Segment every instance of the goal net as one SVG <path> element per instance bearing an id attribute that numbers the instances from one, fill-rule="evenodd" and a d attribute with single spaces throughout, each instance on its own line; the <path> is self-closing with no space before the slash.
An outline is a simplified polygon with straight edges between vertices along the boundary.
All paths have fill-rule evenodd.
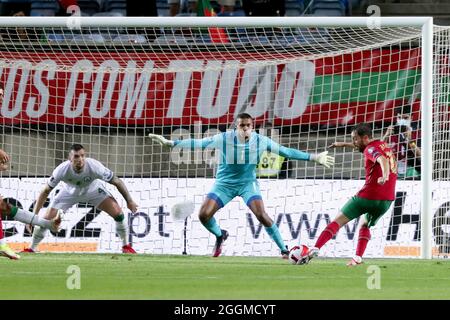
<path id="1" fill-rule="evenodd" d="M 0 77 L 4 90 L 0 119 L 2 125 L 1 146 L 12 158 L 10 170 L 1 174 L 1 195 L 29 211 L 54 168 L 67 158 L 71 143 L 82 143 L 90 157 L 100 161 L 124 181 L 139 207 L 138 213 L 130 213 L 116 187 L 106 186 L 119 202 L 129 222 L 131 243 L 139 253 L 208 255 L 216 240 L 200 223 L 197 212 L 213 184 L 216 167 L 215 154 L 210 150 L 169 150 L 152 143 L 146 136 L 150 133 L 161 134 L 169 139 L 202 138 L 232 129 L 238 113 L 247 112 L 255 118 L 256 130 L 285 146 L 312 153 L 323 152 L 334 141 L 350 141 L 351 128 L 358 123 L 367 122 L 374 126 L 375 138 L 382 138 L 388 129 L 387 143 L 396 144 L 400 174 L 394 203 L 373 229 L 366 255 L 370 257 L 420 257 L 422 244 L 423 194 L 434 195 L 426 213 L 433 222 L 426 236 L 431 238 L 433 256 L 448 253 L 449 164 L 448 75 L 449 37 L 447 29 L 435 29 L 433 76 L 433 130 L 426 128 L 433 144 L 433 186 L 424 191 L 423 156 L 413 155 L 401 139 L 406 136 L 420 148 L 431 151 L 431 147 L 422 143 L 423 115 L 432 111 L 431 106 L 422 106 L 422 34 L 420 25 L 384 27 L 372 24 L 353 26 L 345 20 L 309 20 L 310 24 L 295 20 L 219 18 L 196 19 L 71 18 L 20 19 L 0 18 Z M 258 176 L 266 211 L 278 225 L 284 241 L 290 247 L 299 243 L 312 245 L 322 230 L 364 183 L 364 166 L 361 153 L 350 150 L 329 149 L 336 158 L 336 167 L 328 169 L 306 162 L 285 159 L 272 154 L 265 154 L 258 166 Z M 77 252 L 120 252 L 121 241 L 115 233 L 113 218 L 87 204 L 79 204 L 68 211 L 59 234 L 49 234 L 40 245 L 40 251 Z M 278 256 L 279 250 L 241 199 L 237 197 L 214 215 L 219 225 L 230 232 L 223 255 Z M 344 257 L 353 255 L 358 237 L 357 221 L 351 221 L 323 249 L 323 256 Z M 9 244 L 19 250 L 32 240 L 23 224 L 8 220 L 3 223 Z M 195 202 L 195 213 L 182 221 L 174 220 L 169 211 L 174 205 L 186 200 Z M 60 186 L 49 195 L 55 196 Z"/>

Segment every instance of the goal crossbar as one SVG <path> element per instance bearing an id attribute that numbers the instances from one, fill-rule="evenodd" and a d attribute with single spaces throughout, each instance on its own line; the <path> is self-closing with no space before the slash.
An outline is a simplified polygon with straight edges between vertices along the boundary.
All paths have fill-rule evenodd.
<path id="1" fill-rule="evenodd" d="M 61 27 L 72 26 L 75 19 L 84 27 L 215 27 L 322 27 L 370 27 L 376 24 L 385 27 L 398 27 L 402 26 L 421 27 L 428 23 L 433 21 L 433 17 L 284 17 L 281 19 L 278 17 L 254 17 L 250 18 L 236 17 L 178 17 L 174 18 L 168 17 L 90 17 L 72 16 L 70 17 L 0 17 L 0 25 L 7 27 Z"/>

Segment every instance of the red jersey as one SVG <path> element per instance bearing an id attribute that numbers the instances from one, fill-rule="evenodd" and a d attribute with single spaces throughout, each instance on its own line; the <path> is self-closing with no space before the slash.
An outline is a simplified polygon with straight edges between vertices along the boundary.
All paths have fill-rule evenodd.
<path id="1" fill-rule="evenodd" d="M 395 200 L 395 188 L 397 177 L 397 163 L 391 149 L 387 145 L 386 143 L 379 140 L 374 140 L 365 147 L 364 153 L 366 177 L 364 186 L 357 194 L 357 196 L 363 198 L 371 200 Z M 376 162 L 376 161 L 379 156 L 384 156 L 389 161 L 390 167 L 389 180 L 383 185 L 378 184 L 378 178 L 382 176 L 382 170 L 380 164 Z"/>

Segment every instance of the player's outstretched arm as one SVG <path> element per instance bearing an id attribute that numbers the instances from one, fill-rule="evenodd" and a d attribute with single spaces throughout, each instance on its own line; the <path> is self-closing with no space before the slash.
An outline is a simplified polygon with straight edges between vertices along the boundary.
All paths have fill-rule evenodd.
<path id="1" fill-rule="evenodd" d="M 265 143 L 267 143 L 267 150 L 273 152 L 282 156 L 286 158 L 298 160 L 313 161 L 328 168 L 334 165 L 335 161 L 334 156 L 328 156 L 328 150 L 318 154 L 311 154 L 295 149 L 282 146 L 270 139 L 266 139 Z"/>
<path id="2" fill-rule="evenodd" d="M 114 176 L 110 182 L 109 183 L 115 186 L 121 194 L 126 201 L 127 202 L 127 206 L 133 213 L 137 211 L 138 206 L 137 204 L 132 198 L 126 186 L 123 181 L 119 178 L 115 176 Z"/>
<path id="3" fill-rule="evenodd" d="M 310 159 L 310 160 L 315 162 L 327 168 L 329 168 L 333 166 L 335 162 L 335 158 L 333 156 L 329 156 L 328 153 L 328 151 L 324 151 L 324 152 L 317 154 L 311 154 Z"/>
<path id="4" fill-rule="evenodd" d="M 355 145 L 353 143 L 349 142 L 335 142 L 328 146 L 329 149 L 334 148 L 345 148 L 343 147 L 355 148 Z"/>
<path id="5" fill-rule="evenodd" d="M 221 145 L 222 134 L 218 134 L 214 136 L 210 137 L 206 137 L 202 139 L 192 139 L 174 140 L 176 141 L 169 140 L 160 135 L 152 134 L 148 134 L 149 138 L 164 146 L 172 148 L 172 147 L 192 149 L 192 150 L 197 149 L 214 148 L 218 145 Z"/>
<path id="6" fill-rule="evenodd" d="M 222 136 L 218 135 L 212 137 L 208 137 L 201 139 L 188 139 L 180 140 L 172 141 L 174 140 L 169 140 L 160 135 L 154 134 L 148 134 L 148 137 L 154 141 L 165 147 L 170 147 L 170 148 L 174 147 L 195 149 L 199 148 L 204 149 L 208 147 L 214 147 L 216 144 L 217 138 Z"/>
<path id="7" fill-rule="evenodd" d="M 40 193 L 36 201 L 36 203 L 33 209 L 34 214 L 39 214 L 40 211 L 47 199 L 49 195 L 53 188 L 52 188 L 47 184 L 44 188 Z"/>
<path id="8" fill-rule="evenodd" d="M 156 142 L 165 147 L 173 147 L 175 143 L 171 140 L 169 140 L 165 138 L 161 135 L 153 134 L 148 134 L 148 136 L 151 140 Z"/>

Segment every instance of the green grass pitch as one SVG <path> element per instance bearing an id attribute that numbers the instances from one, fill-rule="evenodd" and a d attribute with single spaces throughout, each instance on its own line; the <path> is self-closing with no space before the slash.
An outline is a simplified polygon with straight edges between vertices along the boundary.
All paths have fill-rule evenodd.
<path id="1" fill-rule="evenodd" d="M 328 299 L 450 299 L 450 260 L 434 260 L 366 259 L 366 264 L 353 268 L 345 267 L 345 259 L 315 259 L 308 265 L 301 266 L 291 265 L 286 261 L 278 258 L 256 257 L 219 257 L 195 256 L 84 254 L 22 254 L 22 259 L 17 261 L 0 258 L 0 300 L 11 299 L 168 299 L 192 300 L 217 299 L 266 299 L 275 300 Z M 74 275 L 66 273 L 71 265 L 79 266 L 81 289 L 67 289 L 68 278 Z M 380 288 L 368 289 L 368 283 L 376 284 L 374 278 L 378 273 Z"/>

